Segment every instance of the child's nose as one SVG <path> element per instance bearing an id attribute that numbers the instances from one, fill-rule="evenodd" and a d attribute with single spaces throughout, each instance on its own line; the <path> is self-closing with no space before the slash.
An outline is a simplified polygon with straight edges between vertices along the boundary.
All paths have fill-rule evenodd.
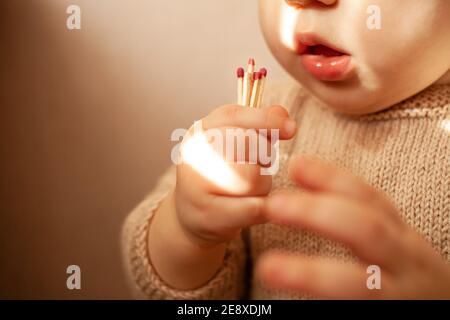
<path id="1" fill-rule="evenodd" d="M 292 6 L 299 7 L 305 7 L 315 2 L 318 3 L 316 2 L 326 5 L 331 5 L 335 4 L 338 0 L 285 0 L 287 4 Z"/>

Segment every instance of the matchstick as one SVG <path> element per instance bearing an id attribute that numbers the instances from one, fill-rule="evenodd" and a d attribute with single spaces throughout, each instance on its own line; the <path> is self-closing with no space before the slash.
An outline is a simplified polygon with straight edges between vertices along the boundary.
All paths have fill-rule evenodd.
<path id="1" fill-rule="evenodd" d="M 267 73 L 267 69 L 263 68 L 261 68 L 259 72 L 261 76 L 261 79 L 259 85 L 260 86 L 259 91 L 258 98 L 256 104 L 256 108 L 260 108 L 263 96 L 265 83 L 266 81 Z"/>
<path id="2" fill-rule="evenodd" d="M 251 98 L 253 82 L 253 75 L 254 71 L 255 63 L 254 59 L 250 58 L 248 62 L 247 71 L 244 76 L 243 88 L 243 92 L 244 106 L 249 106 Z"/>
<path id="3" fill-rule="evenodd" d="M 259 99 L 260 93 L 260 88 L 262 77 L 260 76 L 262 76 L 260 72 L 256 72 L 255 74 L 254 72 L 254 80 L 253 84 L 251 98 L 249 107 L 256 108 L 258 107 L 257 103 Z"/>
<path id="4" fill-rule="evenodd" d="M 237 71 L 238 82 L 237 93 L 237 104 L 240 105 L 245 106 L 245 104 L 243 100 L 243 94 L 244 76 L 244 69 L 242 68 L 238 68 Z"/>

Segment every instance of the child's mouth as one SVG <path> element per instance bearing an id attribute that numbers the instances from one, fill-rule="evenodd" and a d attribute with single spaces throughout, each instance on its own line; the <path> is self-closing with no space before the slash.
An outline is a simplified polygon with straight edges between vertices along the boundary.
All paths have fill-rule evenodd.
<path id="1" fill-rule="evenodd" d="M 319 80 L 324 81 L 342 81 L 348 79 L 355 68 L 352 62 L 351 55 L 329 45 L 315 35 L 311 34 L 301 34 L 297 36 L 297 46 L 296 51 L 301 57 L 301 61 L 306 71 Z"/>

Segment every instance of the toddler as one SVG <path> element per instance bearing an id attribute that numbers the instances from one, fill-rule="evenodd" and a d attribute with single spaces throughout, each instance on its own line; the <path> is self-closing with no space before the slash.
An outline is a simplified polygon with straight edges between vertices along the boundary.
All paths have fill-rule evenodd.
<path id="1" fill-rule="evenodd" d="M 260 175 L 260 165 L 230 163 L 230 167 L 250 186 L 244 189 L 226 190 L 212 183 L 185 162 L 171 167 L 151 193 L 127 218 L 123 231 L 123 250 L 127 273 L 138 297 L 157 299 L 295 299 L 308 297 L 348 299 L 450 298 L 450 0 L 259 0 L 260 18 L 263 34 L 275 58 L 296 81 L 268 86 L 261 110 L 233 105 L 219 107 L 202 119 L 203 129 L 217 128 L 278 129 L 281 141 L 279 170 L 274 176 Z"/>

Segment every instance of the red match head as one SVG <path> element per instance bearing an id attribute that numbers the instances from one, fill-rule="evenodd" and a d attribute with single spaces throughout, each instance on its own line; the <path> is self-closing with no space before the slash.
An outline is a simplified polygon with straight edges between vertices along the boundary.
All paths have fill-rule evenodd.
<path id="1" fill-rule="evenodd" d="M 262 77 L 266 77 L 267 75 L 267 69 L 263 68 L 261 68 L 259 72 L 261 73 Z"/>
<path id="2" fill-rule="evenodd" d="M 255 66 L 255 60 L 252 58 L 251 57 L 248 61 L 248 64 L 254 66 Z"/>
<path id="3" fill-rule="evenodd" d="M 259 72 L 255 72 L 254 75 L 254 80 L 260 80 L 262 78 L 262 74 Z"/>
<path id="4" fill-rule="evenodd" d="M 237 71 L 237 77 L 239 78 L 243 78 L 244 76 L 244 69 L 242 68 L 238 68 Z"/>

